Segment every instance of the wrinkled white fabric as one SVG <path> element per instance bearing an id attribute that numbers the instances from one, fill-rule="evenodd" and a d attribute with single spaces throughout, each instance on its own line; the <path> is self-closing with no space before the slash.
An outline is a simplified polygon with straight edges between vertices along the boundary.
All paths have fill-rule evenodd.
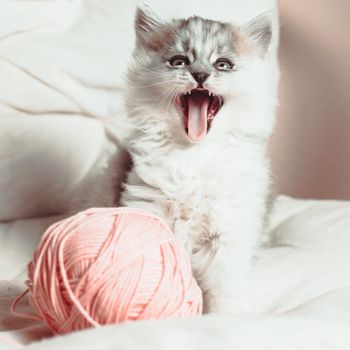
<path id="1" fill-rule="evenodd" d="M 89 198 L 89 193 L 109 190 L 112 198 L 113 194 L 113 162 L 117 149 L 106 135 L 104 126 L 100 121 L 77 116 L 73 117 L 54 115 L 50 116 L 24 117 L 14 117 L 0 120 L 0 138 L 1 142 L 0 153 L 0 220 L 11 220 L 19 218 L 61 213 L 65 213 L 73 207 L 84 207 L 83 203 L 72 203 L 79 201 L 80 197 Z M 81 193 L 85 191 L 85 197 Z M 99 205 L 97 200 L 95 206 Z"/>
<path id="2" fill-rule="evenodd" d="M 45 227 L 60 218 L 54 217 L 22 220 L 0 225 L 0 254 L 2 258 L 0 292 L 0 349 L 15 349 L 14 345 L 4 344 L 10 340 L 25 344 L 31 343 L 28 349 L 108 349 L 112 348 L 129 349 L 143 348 L 152 350 L 171 349 L 210 349 L 218 347 L 225 349 L 329 349 L 348 349 L 350 344 L 350 276 L 348 267 L 350 263 L 350 237 L 348 229 L 350 222 L 350 202 L 298 200 L 279 196 L 271 224 L 271 233 L 275 239 L 273 245 L 262 250 L 254 265 L 250 280 L 251 315 L 243 316 L 212 315 L 207 317 L 189 320 L 138 322 L 125 326 L 115 325 L 48 339 L 43 342 L 36 341 L 50 336 L 50 332 L 42 324 L 13 317 L 9 311 L 9 306 L 14 297 L 24 288 L 23 281 L 26 275 L 26 265 Z M 20 305 L 19 310 L 27 310 L 25 305 Z"/>

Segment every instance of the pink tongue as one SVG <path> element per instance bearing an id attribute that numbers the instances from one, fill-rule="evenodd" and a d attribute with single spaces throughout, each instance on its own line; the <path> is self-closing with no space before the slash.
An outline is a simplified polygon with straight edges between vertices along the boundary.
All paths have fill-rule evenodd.
<path id="1" fill-rule="evenodd" d="M 206 136 L 207 132 L 207 114 L 209 103 L 209 98 L 204 94 L 194 93 L 188 96 L 188 134 L 189 138 L 193 141 L 200 141 Z"/>

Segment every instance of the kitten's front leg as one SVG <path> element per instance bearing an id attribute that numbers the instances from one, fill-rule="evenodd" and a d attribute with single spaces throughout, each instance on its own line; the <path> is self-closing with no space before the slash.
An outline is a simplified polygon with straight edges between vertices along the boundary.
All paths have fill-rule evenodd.
<path id="1" fill-rule="evenodd" d="M 214 312 L 227 313 L 246 313 L 250 311 L 249 305 L 248 288 L 247 288 L 249 273 L 254 252 L 257 246 L 260 233 L 262 230 L 261 207 L 254 210 L 246 203 L 242 204 L 241 208 L 217 203 L 217 207 L 220 211 L 212 211 L 217 214 L 212 216 L 211 224 L 207 236 L 200 239 L 194 244 L 192 259 L 192 264 L 195 275 L 203 292 L 204 300 L 204 313 Z"/>

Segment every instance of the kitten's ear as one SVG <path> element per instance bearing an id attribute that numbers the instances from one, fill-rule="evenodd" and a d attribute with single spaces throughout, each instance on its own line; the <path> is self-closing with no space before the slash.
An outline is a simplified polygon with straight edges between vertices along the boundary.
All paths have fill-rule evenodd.
<path id="1" fill-rule="evenodd" d="M 163 20 L 147 5 L 143 5 L 142 7 L 138 7 L 136 11 L 135 20 L 135 28 L 137 43 L 147 47 L 149 43 L 153 36 L 159 33 L 159 29 L 165 24 Z"/>
<path id="2" fill-rule="evenodd" d="M 274 25 L 275 27 L 274 14 L 271 12 L 267 12 L 258 16 L 246 24 L 241 27 L 241 31 L 249 38 L 261 57 L 265 57 L 266 53 L 267 53 L 272 41 L 273 37 Z"/>

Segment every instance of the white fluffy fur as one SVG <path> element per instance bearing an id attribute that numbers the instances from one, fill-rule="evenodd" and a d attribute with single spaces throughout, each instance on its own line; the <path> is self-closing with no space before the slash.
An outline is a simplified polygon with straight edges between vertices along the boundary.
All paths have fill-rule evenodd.
<path id="1" fill-rule="evenodd" d="M 216 94 L 224 97 L 225 103 L 215 119 L 211 129 L 203 141 L 195 144 L 189 141 L 184 130 L 180 113 L 175 106 L 174 98 L 178 94 L 196 87 L 196 83 L 191 74 L 165 71 L 159 59 L 159 53 L 149 49 L 144 42 L 157 32 L 176 26 L 176 22 L 164 23 L 142 10 L 138 10 L 136 25 L 142 20 L 142 26 L 137 27 L 138 43 L 135 50 L 134 61 L 130 68 L 126 98 L 128 113 L 119 132 L 132 158 L 133 166 L 121 197 L 121 205 L 144 208 L 166 219 L 179 242 L 185 246 L 191 257 L 194 275 L 203 291 L 206 312 L 246 312 L 249 306 L 245 296 L 245 291 L 251 259 L 263 232 L 270 179 L 268 161 L 266 157 L 266 146 L 273 127 L 276 96 L 277 69 L 275 59 L 275 34 L 270 38 L 262 56 L 264 30 L 273 27 L 270 17 L 264 16 L 239 29 L 240 33 L 251 45 L 253 52 L 235 57 L 236 70 L 223 76 L 213 72 L 205 83 L 205 87 Z M 203 26 L 216 26 L 215 22 L 201 24 L 202 19 L 196 18 L 192 28 L 187 28 L 189 34 L 194 36 L 193 44 L 202 55 L 209 54 L 215 45 L 215 40 L 203 41 Z M 163 95 L 170 83 L 174 94 Z M 181 49 L 181 37 L 174 48 Z M 157 104 L 163 97 L 166 102 L 162 105 Z"/>

